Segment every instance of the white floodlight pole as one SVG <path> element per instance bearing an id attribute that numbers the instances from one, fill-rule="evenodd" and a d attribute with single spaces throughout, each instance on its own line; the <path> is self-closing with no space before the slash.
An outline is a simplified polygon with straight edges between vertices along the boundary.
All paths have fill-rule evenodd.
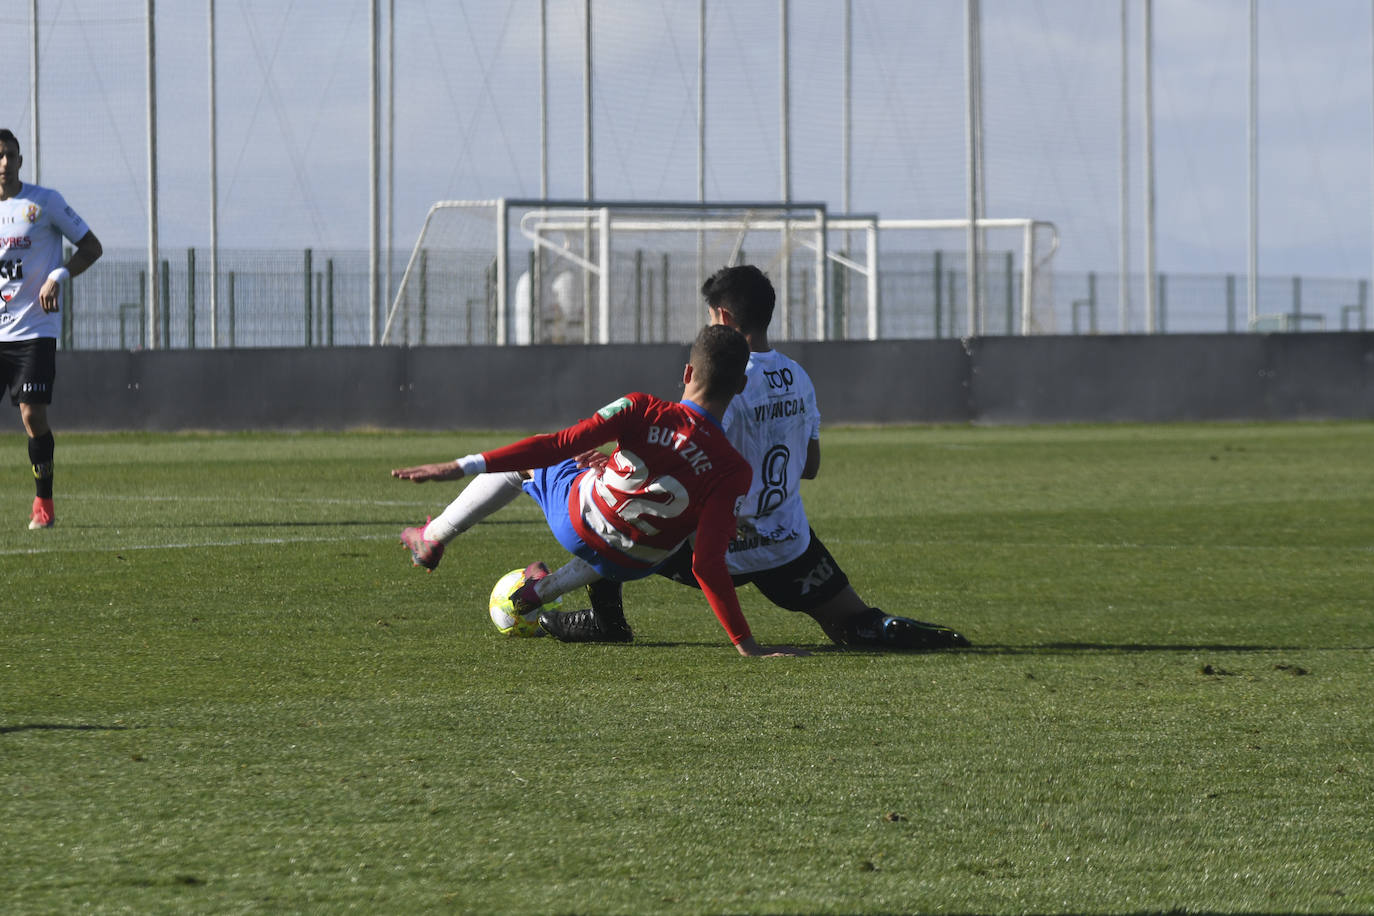
<path id="1" fill-rule="evenodd" d="M 370 234 L 369 345 L 377 345 L 379 338 L 380 300 L 379 289 L 380 279 L 380 110 L 378 21 L 380 14 L 379 0 L 370 0 L 370 130 L 371 140 L 369 154 L 370 185 L 369 190 Z"/>
<path id="2" fill-rule="evenodd" d="M 1153 98 L 1153 43 L 1152 0 L 1143 0 L 1144 25 L 1143 44 L 1144 72 L 1143 84 L 1145 145 L 1144 150 L 1145 211 L 1145 331 L 1151 334 L 1156 332 L 1157 318 L 1156 295 L 1157 287 L 1155 237 L 1155 184 Z"/>
<path id="3" fill-rule="evenodd" d="M 584 36 L 584 139 L 584 199 L 589 202 L 593 199 L 593 95 L 592 84 L 593 72 L 592 57 L 593 49 L 591 0 L 583 0 Z M 590 343 L 592 339 L 591 316 L 591 274 L 584 270 L 583 275 L 583 343 Z M 589 218 L 584 224 L 583 251 L 584 258 L 590 253 L 591 235 L 591 224 Z M 599 280 L 604 287 L 608 278 L 603 276 Z M 601 244 L 605 246 L 607 241 L 603 238 Z"/>
<path id="4" fill-rule="evenodd" d="M 217 124 L 216 38 L 215 19 L 215 0 L 208 0 L 208 65 L 209 87 L 209 170 L 210 192 L 210 276 L 209 287 L 211 348 L 217 348 L 219 340 L 217 323 L 218 309 L 218 282 L 219 260 L 218 221 Z"/>
<path id="5" fill-rule="evenodd" d="M 1247 255 L 1247 330 L 1254 330 L 1258 320 L 1258 241 L 1259 237 L 1258 126 L 1258 13 L 1257 0 L 1251 0 L 1249 7 L 1249 100 L 1247 130 L 1248 160 L 1248 215 L 1249 221 Z"/>
<path id="6" fill-rule="evenodd" d="M 387 63 L 386 166 L 385 265 L 383 292 L 378 300 L 383 306 L 392 294 L 392 276 L 394 253 L 395 116 L 395 0 L 388 0 L 387 33 Z"/>
<path id="7" fill-rule="evenodd" d="M 968 217 L 966 233 L 967 280 L 968 292 L 967 334 L 975 337 L 978 333 L 979 302 L 981 297 L 978 266 L 980 261 L 978 223 L 978 176 L 979 172 L 978 153 L 977 54 L 976 50 L 979 10 L 979 0 L 965 0 L 965 60 L 967 191 L 966 197 Z"/>
<path id="8" fill-rule="evenodd" d="M 779 130 L 780 152 L 780 196 L 784 204 L 791 204 L 790 134 L 789 31 L 789 0 L 779 0 Z M 790 237 L 787 211 L 784 211 L 780 251 L 780 275 L 778 287 L 778 295 L 781 312 L 782 338 L 789 339 L 791 330 L 790 315 L 790 260 L 789 243 Z"/>
<path id="9" fill-rule="evenodd" d="M 548 17 L 547 0 L 540 0 L 539 7 L 539 139 L 540 152 L 539 181 L 539 197 L 547 201 L 549 194 L 549 154 L 548 135 L 549 113 L 548 88 Z M 533 255 L 530 282 L 531 336 L 533 339 L 535 326 L 534 315 L 543 312 L 544 267 L 548 258 L 546 252 L 539 250 Z"/>
<path id="10" fill-rule="evenodd" d="M 540 198 L 548 199 L 548 173 L 549 169 L 548 144 L 548 47 L 547 0 L 540 0 L 539 42 L 540 46 L 539 72 L 540 92 Z"/>
<path id="11" fill-rule="evenodd" d="M 31 58 L 30 63 L 30 97 L 31 125 L 29 142 L 30 156 L 34 162 L 32 170 L 34 184 L 41 184 L 41 169 L 42 159 L 39 153 L 39 34 L 37 0 L 31 0 L 30 7 Z"/>
<path id="12" fill-rule="evenodd" d="M 707 114 L 706 103 L 706 0 L 699 0 L 698 17 L 697 92 L 697 195 L 698 203 L 705 203 L 706 119 Z M 697 238 L 696 281 L 693 290 L 700 290 L 703 285 L 706 271 L 704 231 L 698 231 Z"/>
<path id="13" fill-rule="evenodd" d="M 852 0 L 845 0 L 843 9 L 842 70 L 841 155 L 842 187 L 842 213 L 847 217 L 851 211 L 851 157 L 852 121 Z M 844 240 L 845 257 L 851 256 L 852 238 L 850 232 L 846 230 Z M 847 271 L 840 274 L 845 280 L 843 290 L 849 291 L 849 275 Z M 847 329 L 842 329 L 840 337 L 847 337 Z"/>
<path id="14" fill-rule="evenodd" d="M 1130 289 L 1129 274 L 1130 252 L 1129 209 L 1129 48 L 1128 40 L 1129 0 L 1120 0 L 1120 125 L 1119 148 L 1120 165 L 1119 186 L 1119 201 L 1120 221 L 1118 291 L 1119 333 L 1128 333 L 1130 318 Z"/>
<path id="15" fill-rule="evenodd" d="M 593 199 L 594 191 L 593 156 L 593 132 L 592 128 L 593 110 L 593 66 L 592 61 L 593 47 L 592 30 L 593 26 L 591 0 L 583 0 L 584 26 L 583 96 L 584 110 L 584 197 L 589 202 Z"/>
<path id="16" fill-rule="evenodd" d="M 973 40 L 974 84 L 974 164 L 976 171 L 975 184 L 977 249 L 979 256 L 975 265 L 978 281 L 976 303 L 976 333 L 982 334 L 985 330 L 987 288 L 986 265 L 987 238 L 986 217 L 986 186 L 985 173 L 983 83 L 981 24 L 981 0 L 978 0 L 978 7 L 974 21 Z"/>
<path id="17" fill-rule="evenodd" d="M 146 0 L 146 73 L 147 95 L 147 131 L 148 153 L 147 161 L 149 225 L 148 230 L 148 320 L 146 344 L 149 350 L 157 348 L 158 319 L 161 311 L 159 274 L 157 186 L 156 70 L 155 11 L 154 0 Z"/>
<path id="18" fill-rule="evenodd" d="M 706 29 L 707 25 L 706 0 L 699 0 L 698 19 L 697 90 L 697 198 L 699 203 L 705 203 L 706 116 Z"/>
<path id="19" fill-rule="evenodd" d="M 847 216 L 851 211 L 851 177 L 852 89 L 852 0 L 845 0 L 843 10 L 842 44 L 841 141 L 842 203 L 843 213 Z"/>

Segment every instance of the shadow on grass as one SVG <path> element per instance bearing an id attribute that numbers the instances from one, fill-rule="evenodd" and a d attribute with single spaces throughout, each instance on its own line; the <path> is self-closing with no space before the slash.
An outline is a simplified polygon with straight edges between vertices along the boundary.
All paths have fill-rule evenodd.
<path id="1" fill-rule="evenodd" d="M 1118 644 L 1087 642 L 1060 642 L 1029 645 L 978 645 L 960 651 L 968 653 L 996 655 L 1092 653 L 1116 654 L 1182 652 L 1230 652 L 1234 653 L 1292 651 L 1310 651 L 1316 648 L 1333 648 L 1290 645 L 1259 645 L 1212 643 L 1182 644 Z"/>
<path id="2" fill-rule="evenodd" d="M 848 654 L 877 655 L 920 655 L 943 654 L 965 650 L 897 650 L 874 646 L 847 646 L 830 643 L 813 643 L 795 641 L 788 643 L 765 642 L 764 647 L 786 644 L 804 650 L 813 655 Z M 626 649 L 641 648 L 734 648 L 723 642 L 680 640 L 642 640 L 637 638 L 632 643 L 597 643 L 603 646 L 622 647 Z"/>
<path id="3" fill-rule="evenodd" d="M 128 726 L 114 726 L 83 724 L 40 723 L 29 723 L 18 725 L 0 725 L 0 735 L 26 731 L 119 731 L 128 730 Z"/>
<path id="4" fill-rule="evenodd" d="M 1293 911 L 1271 910 L 1197 910 L 1180 907 L 1175 909 L 1163 910 L 1126 911 L 1123 916 L 1286 916 Z M 1098 911 L 1084 909 L 1077 911 L 1085 916 L 1096 916 L 1100 913 L 1104 916 L 1117 911 L 1102 910 Z M 890 913 L 879 913 L 875 916 L 896 916 L 897 910 Z M 951 916 L 975 916 L 975 914 L 955 913 Z M 1050 916 L 1049 913 L 1042 914 L 1030 913 L 1026 916 Z"/>

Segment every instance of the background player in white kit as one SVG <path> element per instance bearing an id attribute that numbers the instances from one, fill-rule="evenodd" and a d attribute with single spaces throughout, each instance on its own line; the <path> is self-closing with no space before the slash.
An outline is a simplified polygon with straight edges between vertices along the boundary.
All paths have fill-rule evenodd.
<path id="1" fill-rule="evenodd" d="M 832 640 L 839 644 L 913 650 L 927 650 L 968 646 L 970 641 L 951 628 L 887 614 L 861 600 L 843 571 L 809 525 L 800 493 L 800 480 L 815 478 L 820 467 L 820 418 L 813 384 L 800 364 L 770 347 L 767 334 L 776 301 L 772 284 L 756 266 L 748 265 L 720 269 L 701 288 L 713 323 L 738 329 L 750 343 L 746 388 L 728 406 L 723 422 L 728 439 L 754 469 L 753 481 L 739 516 L 739 532 L 727 551 L 727 565 L 737 586 L 752 582 L 775 605 L 812 616 Z M 542 615 L 541 624 L 554 635 L 568 642 L 629 641 L 633 634 L 622 612 L 620 583 L 607 581 L 590 585 L 591 609 Z M 670 558 L 658 573 L 693 586 L 689 549 Z"/>
<path id="2" fill-rule="evenodd" d="M 35 479 L 36 493 L 29 522 L 29 529 L 49 528 L 54 524 L 53 485 L 54 440 L 47 416 L 55 377 L 56 343 L 61 330 L 60 283 L 83 272 L 102 255 L 102 244 L 56 190 L 22 182 L 18 176 L 22 160 L 19 142 L 11 130 L 0 128 L 0 380 L 10 391 L 28 435 L 28 451 Z M 64 237 L 77 248 L 66 265 L 62 263 Z"/>

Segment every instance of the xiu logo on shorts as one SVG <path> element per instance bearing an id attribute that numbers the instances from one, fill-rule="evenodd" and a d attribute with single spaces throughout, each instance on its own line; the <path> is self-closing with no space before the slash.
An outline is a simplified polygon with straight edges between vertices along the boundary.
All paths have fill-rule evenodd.
<path id="1" fill-rule="evenodd" d="M 814 588 L 821 586 L 834 575 L 835 570 L 829 558 L 825 558 L 805 576 L 797 580 L 800 587 L 800 594 L 804 595 L 809 593 Z"/>

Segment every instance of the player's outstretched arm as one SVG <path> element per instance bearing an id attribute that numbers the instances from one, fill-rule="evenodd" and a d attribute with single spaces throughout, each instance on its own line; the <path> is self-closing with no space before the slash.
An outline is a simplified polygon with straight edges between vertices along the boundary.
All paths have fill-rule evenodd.
<path id="1" fill-rule="evenodd" d="M 805 657 L 812 654 L 806 650 L 791 646 L 761 646 L 750 636 L 735 645 L 740 655 L 747 657 Z"/>
<path id="2" fill-rule="evenodd" d="M 806 651 L 788 646 L 764 647 L 755 641 L 740 607 L 738 597 L 725 560 L 726 551 L 735 522 L 734 505 L 728 493 L 741 490 L 722 490 L 708 501 L 699 523 L 694 548 L 692 569 L 708 602 L 741 656 L 749 657 L 776 657 L 809 655 Z"/>
<path id="3" fill-rule="evenodd" d="M 412 481 L 418 483 L 429 481 L 440 481 L 460 479 L 466 475 L 457 461 L 452 461 L 395 469 L 390 472 L 392 477 Z"/>

